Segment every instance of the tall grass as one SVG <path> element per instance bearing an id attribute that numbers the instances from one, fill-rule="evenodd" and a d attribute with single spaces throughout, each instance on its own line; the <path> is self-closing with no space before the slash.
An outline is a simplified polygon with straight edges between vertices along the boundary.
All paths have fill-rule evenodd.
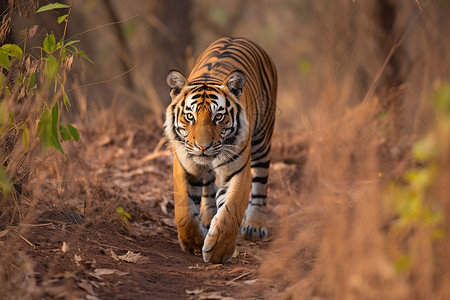
<path id="1" fill-rule="evenodd" d="M 327 35 L 321 42 L 332 47 L 323 53 L 321 67 L 326 75 L 321 91 L 317 90 L 318 103 L 311 106 L 301 127 L 307 131 L 309 147 L 308 161 L 300 181 L 302 188 L 298 197 L 285 197 L 280 205 L 291 208 L 294 202 L 302 204 L 298 210 L 287 210 L 275 235 L 272 253 L 262 265 L 262 274 L 278 283 L 286 299 L 446 299 L 450 298 L 449 237 L 450 200 L 448 192 L 449 170 L 450 117 L 449 113 L 450 93 L 445 81 L 449 78 L 449 55 L 440 51 L 450 43 L 437 38 L 449 30 L 449 22 L 443 22 L 443 11 L 450 11 L 448 3 L 429 1 L 425 3 L 411 1 L 395 2 L 396 16 L 387 38 L 380 38 L 384 33 L 376 24 L 372 10 L 377 2 L 368 2 L 354 6 L 342 0 L 333 4 L 340 14 L 335 14 L 322 4 L 316 4 L 318 18 L 324 21 Z M 400 84 L 393 83 L 393 79 L 400 79 Z M 341 28 L 346 35 L 338 35 Z M 386 43 L 377 46 L 380 40 Z M 345 19 L 356 13 L 356 17 Z"/>

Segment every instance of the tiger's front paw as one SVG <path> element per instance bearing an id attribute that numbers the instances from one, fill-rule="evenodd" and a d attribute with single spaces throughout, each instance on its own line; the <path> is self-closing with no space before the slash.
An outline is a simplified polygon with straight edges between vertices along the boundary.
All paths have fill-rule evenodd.
<path id="1" fill-rule="evenodd" d="M 197 254 L 201 253 L 205 235 L 206 235 L 206 230 L 201 223 L 197 220 L 193 219 L 190 223 L 182 227 L 178 227 L 178 238 L 181 245 L 183 251 L 188 252 L 193 254 Z"/>
<path id="2" fill-rule="evenodd" d="M 254 224 L 247 224 L 249 223 L 242 225 L 240 229 L 240 235 L 244 237 L 246 240 L 255 241 L 263 239 L 268 237 L 268 232 L 265 226 Z"/>
<path id="3" fill-rule="evenodd" d="M 225 263 L 229 261 L 233 254 L 235 249 L 236 244 L 236 240 L 237 234 L 233 236 L 232 234 L 224 232 L 219 232 L 215 227 L 211 227 L 204 241 L 202 252 L 204 261 L 212 263 Z"/>
<path id="4" fill-rule="evenodd" d="M 246 212 L 243 223 L 240 228 L 240 235 L 244 237 L 246 240 L 255 241 L 263 239 L 268 237 L 268 232 L 266 224 L 266 220 L 265 215 L 257 211 Z"/>

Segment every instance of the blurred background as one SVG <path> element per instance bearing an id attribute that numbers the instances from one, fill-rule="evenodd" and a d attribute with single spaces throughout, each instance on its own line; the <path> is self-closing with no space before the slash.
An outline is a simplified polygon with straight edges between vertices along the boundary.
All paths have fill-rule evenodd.
<path id="1" fill-rule="evenodd" d="M 70 39 L 80 39 L 82 47 L 95 64 L 84 65 L 82 74 L 73 80 L 82 86 L 88 84 L 89 101 L 109 105 L 114 101 L 131 108 L 136 117 L 151 111 L 160 116 L 169 100 L 165 78 L 168 71 L 175 68 L 187 75 L 196 58 L 210 43 L 223 36 L 244 36 L 260 44 L 273 57 L 279 73 L 279 95 L 278 126 L 285 128 L 297 125 L 299 121 L 307 122 L 308 109 L 320 104 L 332 111 L 344 102 L 351 106 L 361 103 L 366 96 L 378 95 L 386 109 L 394 104 L 402 115 L 394 124 L 403 130 L 410 129 L 415 110 L 435 80 L 447 71 L 448 59 L 446 44 L 443 38 L 448 32 L 448 23 L 445 17 L 449 1 L 389 1 L 289 1 L 210 1 L 188 0 L 150 1 L 76 0 L 66 36 Z M 58 25 L 54 16 L 65 11 L 51 11 L 33 17 L 27 22 L 40 25 L 39 32 L 54 31 L 57 36 L 62 34 L 63 26 Z M 17 37 L 24 24 L 17 24 L 13 31 Z M 408 105 L 402 106 L 406 98 Z"/>
<path id="2" fill-rule="evenodd" d="M 159 1 L 75 0 L 65 40 L 80 40 L 79 49 L 83 50 L 94 63 L 73 63 L 74 72 L 67 78 L 67 90 L 73 106 L 66 117 L 77 122 L 86 139 L 77 158 L 95 157 L 100 151 L 109 167 L 117 157 L 100 147 L 110 145 L 124 147 L 118 156 L 130 152 L 130 160 L 141 149 L 159 151 L 164 111 L 169 102 L 166 74 L 174 68 L 188 75 L 196 58 L 210 43 L 223 36 L 244 36 L 260 44 L 271 56 L 278 70 L 279 79 L 276 128 L 273 139 L 273 161 L 269 186 L 269 199 L 271 239 L 267 258 L 261 264 L 261 277 L 271 279 L 270 289 L 260 285 L 260 295 L 286 299 L 450 299 L 450 261 L 449 256 L 450 202 L 448 188 L 450 175 L 450 0 L 276 0 L 242 1 L 172 0 Z M 55 21 L 65 10 L 51 11 L 36 15 L 15 10 L 12 16 L 12 36 L 5 37 L 21 45 L 24 29 L 37 23 L 37 37 L 29 42 L 39 46 L 46 34 L 53 31 L 59 40 L 65 28 Z M 17 7 L 31 6 L 33 11 L 48 1 L 13 1 Z M 70 178 L 70 173 L 92 182 L 91 173 L 79 175 L 72 167 L 61 178 Z M 169 182 L 160 193 L 172 201 Z M 139 127 L 128 127 L 128 123 L 141 120 Z M 148 142 L 148 130 L 155 138 Z"/>

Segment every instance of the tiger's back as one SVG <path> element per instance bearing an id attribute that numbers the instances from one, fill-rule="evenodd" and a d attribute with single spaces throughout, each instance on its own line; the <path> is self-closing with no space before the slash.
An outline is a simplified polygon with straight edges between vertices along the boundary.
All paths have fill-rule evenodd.
<path id="1" fill-rule="evenodd" d="M 271 59 L 260 46 L 244 38 L 227 38 L 218 40 L 210 45 L 197 60 L 187 80 L 179 71 L 171 71 L 166 79 L 171 89 L 172 102 L 166 111 L 165 132 L 172 145 L 174 157 L 174 180 L 175 216 L 180 244 L 184 250 L 193 253 L 202 252 L 204 260 L 216 263 L 229 260 L 234 250 L 238 233 L 250 240 L 257 240 L 268 236 L 266 220 L 267 185 L 270 162 L 270 145 L 275 119 L 277 80 L 276 69 Z"/>

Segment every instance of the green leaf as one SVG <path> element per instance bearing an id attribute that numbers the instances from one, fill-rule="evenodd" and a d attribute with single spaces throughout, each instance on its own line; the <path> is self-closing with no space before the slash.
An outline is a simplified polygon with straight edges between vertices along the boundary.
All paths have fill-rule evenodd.
<path id="1" fill-rule="evenodd" d="M 58 103 L 56 102 L 52 109 L 52 114 L 51 112 L 52 118 L 52 127 L 51 125 L 52 133 L 52 139 L 51 139 L 53 147 L 58 150 L 63 154 L 65 154 L 63 150 L 59 139 L 58 132 L 59 114 Z"/>
<path id="2" fill-rule="evenodd" d="M 68 14 L 64 14 L 66 15 L 63 15 L 59 17 L 58 16 L 57 22 L 60 24 L 67 18 Z"/>
<path id="3" fill-rule="evenodd" d="M 12 189 L 12 184 L 7 173 L 6 172 L 3 168 L 4 167 L 0 167 L 0 188 L 2 191 L 4 197 L 6 197 Z"/>
<path id="4" fill-rule="evenodd" d="M 129 227 L 129 220 L 131 220 L 131 215 L 128 213 L 124 211 L 122 207 L 118 207 L 117 209 L 116 207 L 116 211 L 120 216 L 126 223 Z"/>
<path id="5" fill-rule="evenodd" d="M 80 138 L 78 130 L 73 126 L 69 124 L 66 124 L 66 125 L 72 136 L 75 140 L 76 141 L 78 142 Z"/>
<path id="6" fill-rule="evenodd" d="M 46 36 L 43 43 L 43 49 L 49 53 L 53 52 L 56 48 L 56 41 L 55 37 L 53 33 L 50 33 L 52 34 Z"/>
<path id="7" fill-rule="evenodd" d="M 9 101 L 0 101 L 0 126 L 4 124 L 8 119 L 8 115 L 7 102 Z"/>
<path id="8" fill-rule="evenodd" d="M 88 57 L 84 52 L 80 51 L 78 53 L 79 56 L 89 61 L 90 63 L 94 64 L 94 62 L 88 58 Z"/>
<path id="9" fill-rule="evenodd" d="M 72 40 L 74 41 L 70 41 L 66 43 L 65 47 L 72 45 L 72 44 L 80 42 L 80 40 Z"/>
<path id="10" fill-rule="evenodd" d="M 311 66 L 310 62 L 306 59 L 301 59 L 299 62 L 299 66 L 300 70 L 303 74 L 308 75 L 311 73 Z"/>
<path id="11" fill-rule="evenodd" d="M 22 49 L 18 46 L 14 44 L 5 44 L 0 47 L 0 50 L 2 50 L 6 52 L 8 56 L 15 57 L 22 57 L 23 53 Z"/>
<path id="12" fill-rule="evenodd" d="M 63 102 L 66 109 L 68 112 L 68 107 L 72 106 L 71 105 L 67 95 L 65 91 L 63 89 Z"/>
<path id="13" fill-rule="evenodd" d="M 45 109 L 41 116 L 39 121 L 38 124 L 38 132 L 42 148 L 42 151 L 45 152 L 52 143 L 52 125 L 51 114 L 49 110 Z"/>
<path id="14" fill-rule="evenodd" d="M 406 271 L 410 268 L 412 261 L 410 257 L 406 255 L 401 255 L 395 262 L 395 268 L 398 273 L 402 273 Z"/>
<path id="15" fill-rule="evenodd" d="M 438 153 L 438 143 L 434 135 L 430 134 L 427 135 L 427 136 L 418 141 L 413 145 L 412 152 L 414 159 L 419 162 L 426 162 L 431 160 L 437 157 Z"/>
<path id="16" fill-rule="evenodd" d="M 29 147 L 29 131 L 28 127 L 24 127 L 23 129 L 22 136 L 22 141 L 25 148 L 25 151 L 28 151 Z"/>
<path id="17" fill-rule="evenodd" d="M 9 66 L 10 66 L 8 54 L 4 51 L 1 51 L 0 49 L 0 66 L 6 69 L 7 70 L 9 70 Z"/>
<path id="18" fill-rule="evenodd" d="M 65 59 L 67 55 L 66 54 L 66 50 L 64 47 L 61 51 L 61 56 L 60 60 L 63 61 L 65 60 L 63 59 Z"/>
<path id="19" fill-rule="evenodd" d="M 59 68 L 59 65 L 57 59 L 51 54 L 47 56 L 46 61 L 46 67 L 45 72 L 47 79 L 48 83 L 52 83 L 51 82 L 54 78 L 56 75 Z"/>
<path id="20" fill-rule="evenodd" d="M 35 72 L 32 72 L 28 82 L 27 89 L 27 93 L 28 95 L 31 90 L 35 85 L 35 79 L 36 77 Z"/>
<path id="21" fill-rule="evenodd" d="M 437 110 L 445 115 L 450 115 L 450 84 L 442 84 L 434 93 L 433 98 L 433 102 L 434 102 L 437 109 Z"/>
<path id="22" fill-rule="evenodd" d="M 72 139 L 72 136 L 70 132 L 67 127 L 64 126 L 60 124 L 59 126 L 59 130 L 61 137 L 63 140 L 64 141 L 68 141 Z"/>
<path id="23" fill-rule="evenodd" d="M 43 6 L 36 11 L 36 13 L 44 12 L 47 11 L 55 9 L 70 8 L 68 5 L 56 2 L 57 3 L 54 3 Z"/>
<path id="24" fill-rule="evenodd" d="M 56 44 L 56 48 L 54 49 L 59 49 L 63 47 L 64 47 L 64 41 L 63 40 L 59 40 Z"/>

